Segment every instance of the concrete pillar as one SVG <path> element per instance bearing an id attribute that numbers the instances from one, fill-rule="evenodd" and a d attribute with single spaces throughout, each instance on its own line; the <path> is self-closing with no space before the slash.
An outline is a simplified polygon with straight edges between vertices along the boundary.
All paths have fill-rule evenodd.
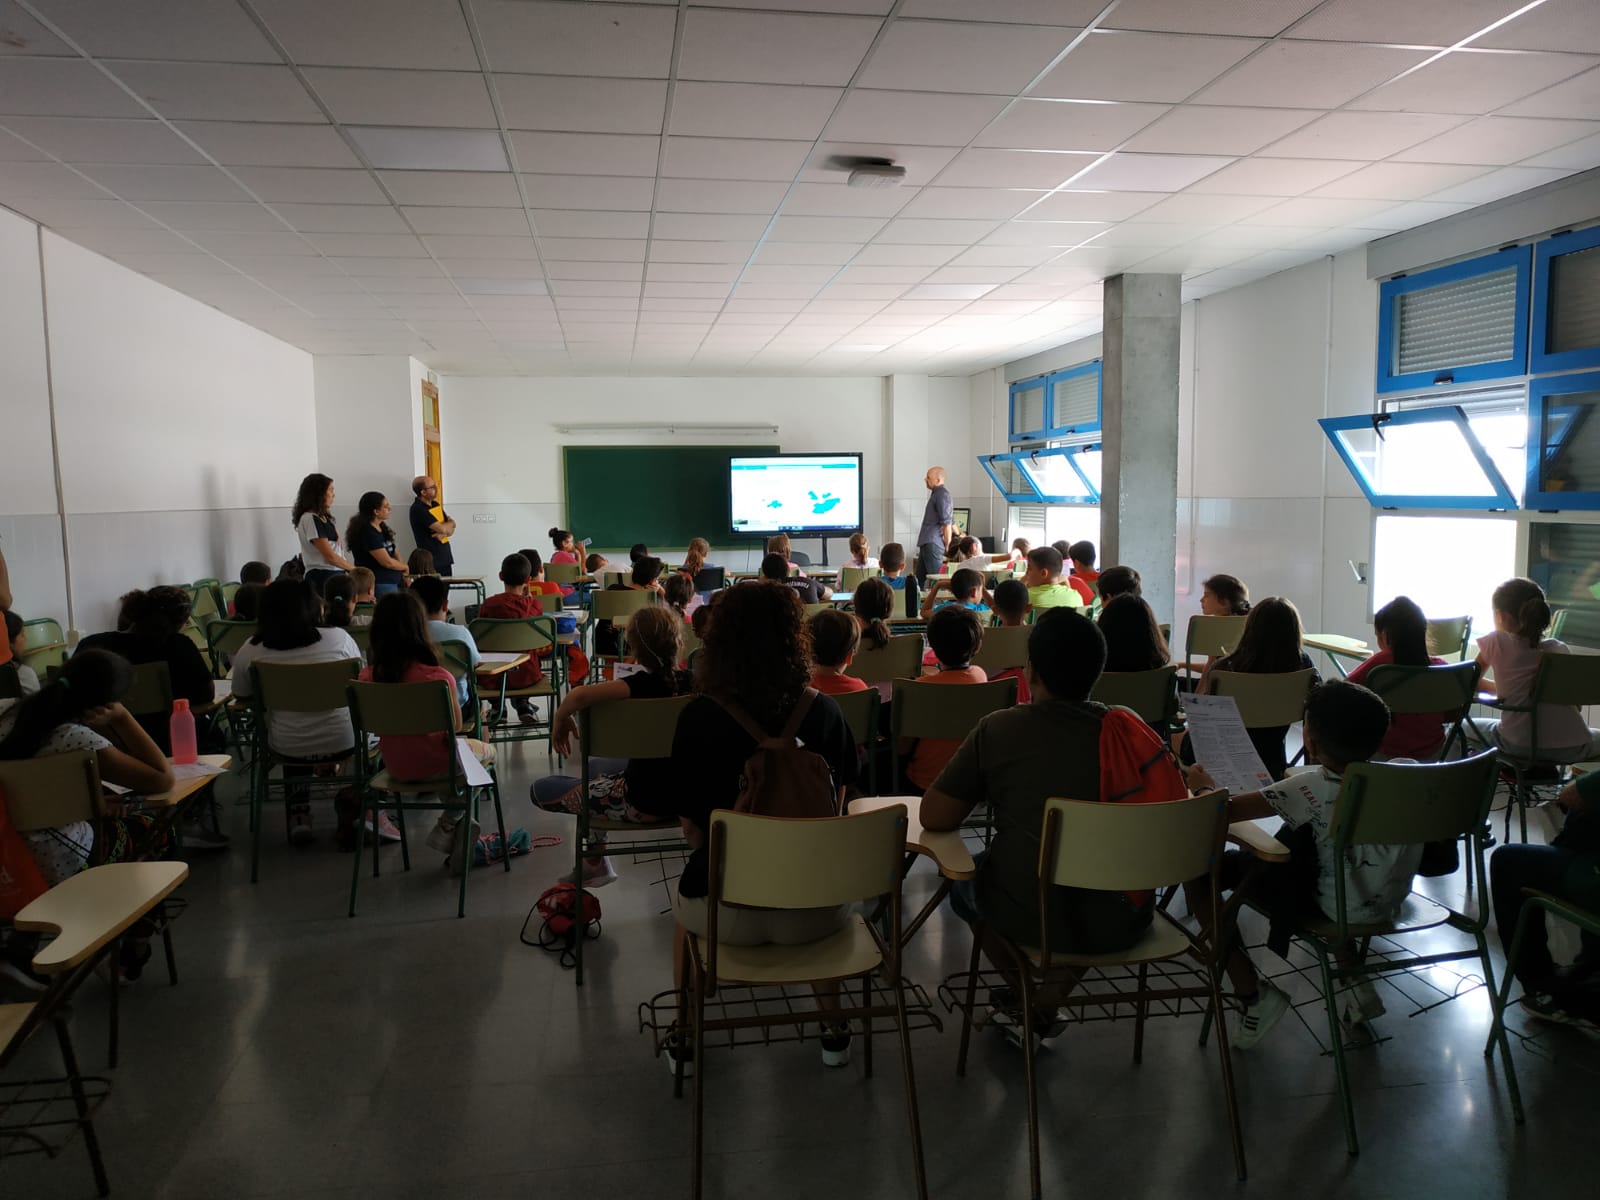
<path id="1" fill-rule="evenodd" d="M 1161 622 L 1174 619 L 1175 584 L 1180 324 L 1180 276 L 1175 274 L 1130 274 L 1108 278 L 1104 283 L 1102 488 L 1100 566 L 1129 565 L 1140 571 L 1144 596 Z"/>

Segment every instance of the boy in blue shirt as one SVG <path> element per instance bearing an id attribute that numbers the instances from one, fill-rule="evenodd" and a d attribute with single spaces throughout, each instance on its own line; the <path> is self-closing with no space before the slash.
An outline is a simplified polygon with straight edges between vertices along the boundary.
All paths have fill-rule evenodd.
<path id="1" fill-rule="evenodd" d="M 984 586 L 984 576 L 977 570 L 970 568 L 960 568 L 953 573 L 948 581 L 941 580 L 933 582 L 921 608 L 921 614 L 925 620 L 936 610 L 952 603 L 962 606 L 986 618 L 992 613 L 988 602 L 990 598 Z M 952 597 L 944 601 L 939 600 L 939 592 L 947 587 Z"/>

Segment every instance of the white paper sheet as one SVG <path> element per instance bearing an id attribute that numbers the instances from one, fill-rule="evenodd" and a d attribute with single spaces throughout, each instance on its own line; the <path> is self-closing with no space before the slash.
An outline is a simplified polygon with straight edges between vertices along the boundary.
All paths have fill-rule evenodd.
<path id="1" fill-rule="evenodd" d="M 1234 794 L 1257 791 L 1271 784 L 1272 780 L 1249 737 L 1233 697 L 1191 694 L 1182 697 L 1187 719 L 1188 735 L 1194 744 L 1195 760 L 1219 786 Z"/>
<path id="2" fill-rule="evenodd" d="M 471 787 L 481 787 L 490 785 L 493 780 L 465 738 L 457 737 L 456 742 L 458 758 L 467 784 Z"/>
<path id="3" fill-rule="evenodd" d="M 231 699 L 233 688 L 233 679 L 213 680 L 214 702 L 225 703 Z"/>
<path id="4" fill-rule="evenodd" d="M 485 652 L 480 655 L 480 664 L 485 665 L 494 665 L 512 662 L 524 656 L 518 652 Z"/>
<path id="5" fill-rule="evenodd" d="M 173 764 L 171 769 L 175 779 L 179 780 L 201 778 L 217 775 L 223 773 L 223 768 L 214 764 L 201 761 L 184 764 Z"/>
<path id="6" fill-rule="evenodd" d="M 632 675 L 644 672 L 646 669 L 642 664 L 619 662 L 614 665 L 613 681 L 619 681 L 625 679 Z"/>

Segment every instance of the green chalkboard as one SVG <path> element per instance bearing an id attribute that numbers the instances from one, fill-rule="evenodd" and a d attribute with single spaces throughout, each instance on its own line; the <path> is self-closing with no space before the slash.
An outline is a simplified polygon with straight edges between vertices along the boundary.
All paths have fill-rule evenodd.
<path id="1" fill-rule="evenodd" d="M 676 446 L 571 447 L 564 447 L 565 525 L 579 538 L 592 538 L 595 548 L 618 549 L 640 542 L 653 546 L 683 548 L 693 537 L 702 537 L 718 547 L 759 540 L 730 534 L 728 461 L 731 456 L 776 454 L 777 446 Z"/>

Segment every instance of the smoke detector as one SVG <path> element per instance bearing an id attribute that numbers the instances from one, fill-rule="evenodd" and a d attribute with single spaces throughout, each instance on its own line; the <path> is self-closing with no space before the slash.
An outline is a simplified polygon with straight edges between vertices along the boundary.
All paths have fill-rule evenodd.
<path id="1" fill-rule="evenodd" d="M 906 180 L 907 170 L 887 159 L 856 159 L 849 164 L 847 182 L 850 187 L 871 188 L 887 188 L 900 186 Z"/>

